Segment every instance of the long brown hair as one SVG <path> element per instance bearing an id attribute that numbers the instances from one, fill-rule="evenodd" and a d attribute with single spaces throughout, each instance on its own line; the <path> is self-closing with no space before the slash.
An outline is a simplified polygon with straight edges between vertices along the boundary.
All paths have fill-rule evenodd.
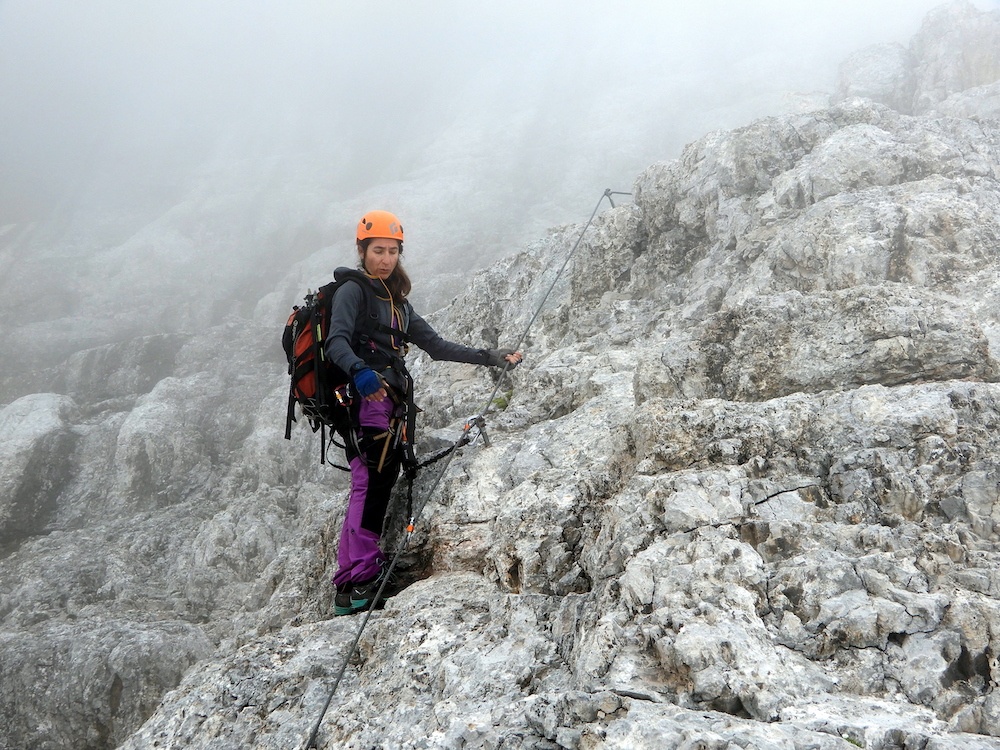
<path id="1" fill-rule="evenodd" d="M 399 260 L 391 275 L 384 282 L 390 293 L 395 300 L 402 301 L 406 299 L 412 288 L 411 280 L 402 265 L 403 243 L 399 242 Z M 359 269 L 367 274 L 364 264 L 364 258 L 372 238 L 366 238 L 356 242 L 359 250 Z"/>

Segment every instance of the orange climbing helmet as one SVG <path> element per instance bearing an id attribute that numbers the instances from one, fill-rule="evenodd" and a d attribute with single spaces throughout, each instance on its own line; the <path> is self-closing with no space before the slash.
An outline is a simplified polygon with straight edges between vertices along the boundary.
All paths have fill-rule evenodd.
<path id="1" fill-rule="evenodd" d="M 400 242 L 404 240 L 403 230 L 401 224 L 396 216 L 388 211 L 374 210 L 365 214 L 358 224 L 357 233 L 357 238 L 359 242 L 365 239 L 376 238 L 394 239 Z"/>

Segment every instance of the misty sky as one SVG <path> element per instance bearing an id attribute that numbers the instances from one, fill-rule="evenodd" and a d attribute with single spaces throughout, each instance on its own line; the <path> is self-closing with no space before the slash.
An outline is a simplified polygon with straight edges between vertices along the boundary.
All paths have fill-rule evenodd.
<path id="1" fill-rule="evenodd" d="M 936 0 L 789 0 L 658 2 L 533 2 L 475 3 L 441 0 L 408 0 L 404 2 L 147 0 L 8 0 L 0 3 L 0 167 L 4 176 L 0 219 L 43 213 L 96 170 L 110 171 L 124 182 L 150 180 L 235 142 L 256 149 L 248 154 L 298 153 L 342 147 L 352 158 L 336 162 L 363 189 L 419 168 L 423 152 L 447 129 L 482 121 L 492 128 L 509 112 L 536 118 L 531 127 L 559 130 L 594 126 L 594 101 L 622 89 L 625 103 L 671 114 L 673 130 L 683 132 L 684 111 L 670 111 L 671 98 L 690 110 L 696 92 L 708 106 L 723 106 L 730 98 L 778 85 L 807 90 L 829 83 L 838 61 L 863 44 L 889 40 L 907 41 Z M 996 1 L 976 3 L 981 8 L 997 7 Z"/>
<path id="2" fill-rule="evenodd" d="M 19 380 L 19 361 L 45 362 L 69 352 L 147 333 L 198 330 L 226 314 L 282 323 L 304 288 L 327 281 L 336 266 L 354 264 L 353 232 L 359 215 L 374 207 L 396 211 L 406 227 L 407 266 L 416 282 L 413 302 L 424 313 L 448 302 L 476 270 L 545 236 L 549 228 L 584 222 L 604 189 L 630 190 L 637 175 L 652 163 L 678 157 L 683 146 L 711 130 L 737 128 L 760 116 L 824 108 L 842 60 L 869 43 L 908 43 L 938 0 L 508 0 L 499 4 L 437 0 L 378 2 L 326 0 L 0 0 L 0 401 L 6 376 L 15 394 L 37 386 L 33 378 Z M 975 0 L 980 9 L 1000 9 L 999 0 Z"/>

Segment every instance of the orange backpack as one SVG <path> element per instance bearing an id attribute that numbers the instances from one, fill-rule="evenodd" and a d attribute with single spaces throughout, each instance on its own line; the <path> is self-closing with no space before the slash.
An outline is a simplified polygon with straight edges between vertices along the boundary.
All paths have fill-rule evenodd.
<path id="1" fill-rule="evenodd" d="M 282 335 L 282 343 L 288 362 L 288 373 L 291 379 L 286 420 L 285 439 L 291 439 L 292 423 L 296 421 L 296 403 L 314 432 L 321 431 L 321 463 L 326 463 L 326 432 L 327 428 L 346 438 L 352 428 L 353 387 L 350 376 L 327 358 L 325 344 L 330 321 L 331 302 L 338 288 L 348 281 L 358 283 L 364 291 L 369 313 L 363 317 L 367 321 L 378 320 L 373 308 L 373 294 L 366 277 L 358 271 L 348 271 L 335 280 L 305 295 L 303 306 L 294 306 Z"/>

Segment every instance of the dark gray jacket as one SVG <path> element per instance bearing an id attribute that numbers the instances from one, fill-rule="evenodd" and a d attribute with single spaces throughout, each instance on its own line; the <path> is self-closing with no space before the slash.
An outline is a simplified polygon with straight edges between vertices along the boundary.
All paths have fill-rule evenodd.
<path id="1" fill-rule="evenodd" d="M 337 291 L 332 301 L 330 324 L 326 339 L 326 351 L 329 359 L 346 372 L 353 374 L 359 367 L 366 366 L 378 371 L 396 388 L 404 387 L 403 375 L 392 367 L 394 360 L 398 368 L 403 368 L 402 359 L 405 355 L 405 343 L 403 337 L 390 333 L 387 329 L 391 327 L 405 332 L 407 340 L 424 350 L 432 359 L 483 365 L 491 363 L 488 350 L 473 348 L 445 340 L 421 317 L 414 311 L 408 301 L 395 305 L 400 320 L 393 321 L 392 308 L 385 289 L 379 281 L 367 280 L 374 294 L 375 313 L 382 326 L 379 330 L 367 322 L 368 306 L 364 292 L 356 282 L 345 283 Z M 340 279 L 351 271 L 345 268 L 337 268 L 335 278 Z"/>

